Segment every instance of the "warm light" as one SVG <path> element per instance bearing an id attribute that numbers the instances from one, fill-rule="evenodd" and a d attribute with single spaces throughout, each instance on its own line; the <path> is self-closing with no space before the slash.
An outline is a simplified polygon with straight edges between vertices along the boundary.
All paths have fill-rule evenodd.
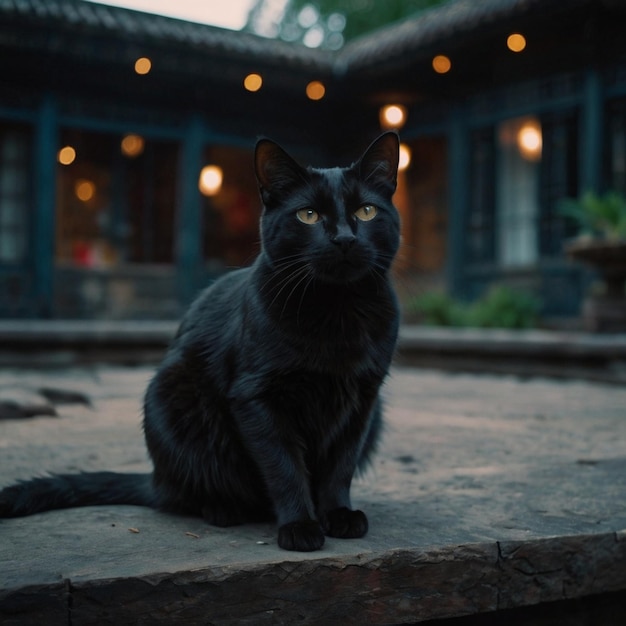
<path id="1" fill-rule="evenodd" d="M 251 92 L 255 92 L 259 90 L 262 86 L 263 80 L 260 74 L 253 73 L 246 76 L 244 80 L 244 88 Z"/>
<path id="2" fill-rule="evenodd" d="M 517 134 L 517 142 L 521 155 L 528 160 L 535 161 L 541 157 L 542 147 L 542 135 L 540 126 L 538 122 L 534 120 L 529 120 L 520 128 Z"/>
<path id="3" fill-rule="evenodd" d="M 516 52 L 520 52 L 525 49 L 526 45 L 526 40 L 524 36 L 518 33 L 515 33 L 508 36 L 507 41 L 507 46 L 511 51 Z"/>
<path id="4" fill-rule="evenodd" d="M 137 157 L 143 152 L 144 148 L 144 140 L 141 136 L 133 134 L 129 134 L 124 136 L 121 142 L 121 150 L 124 155 L 130 157 Z"/>
<path id="5" fill-rule="evenodd" d="M 397 129 L 402 127 L 405 123 L 407 114 L 406 109 L 403 105 L 388 105 L 382 108 L 380 114 L 380 123 L 383 128 L 393 128 Z"/>
<path id="6" fill-rule="evenodd" d="M 57 157 L 59 163 L 63 165 L 69 165 L 74 162 L 76 156 L 76 152 L 74 148 L 70 146 L 65 146 L 59 150 Z"/>
<path id="7" fill-rule="evenodd" d="M 448 56 L 442 55 L 438 55 L 433 58 L 432 62 L 432 66 L 435 72 L 440 74 L 444 74 L 450 71 L 451 67 L 451 61 Z"/>
<path id="8" fill-rule="evenodd" d="M 96 189 L 94 183 L 88 180 L 80 179 L 76 181 L 74 189 L 76 195 L 78 199 L 84 202 L 87 202 L 93 198 L 95 194 Z"/>
<path id="9" fill-rule="evenodd" d="M 307 84 L 306 90 L 306 94 L 309 99 L 314 100 L 320 100 L 324 97 L 326 89 L 324 85 L 319 81 L 312 81 Z"/>
<path id="10" fill-rule="evenodd" d="M 201 193 L 206 196 L 212 196 L 218 194 L 221 188 L 223 179 L 223 172 L 220 167 L 213 165 L 206 165 L 201 171 L 198 185 Z"/>
<path id="11" fill-rule="evenodd" d="M 152 64 L 149 58 L 141 57 L 136 60 L 134 68 L 136 73 L 142 75 L 148 74 L 151 70 Z"/>
<path id="12" fill-rule="evenodd" d="M 409 147 L 405 144 L 400 144 L 399 151 L 399 157 L 398 170 L 402 171 L 406 170 L 410 164 L 411 158 L 411 151 Z"/>

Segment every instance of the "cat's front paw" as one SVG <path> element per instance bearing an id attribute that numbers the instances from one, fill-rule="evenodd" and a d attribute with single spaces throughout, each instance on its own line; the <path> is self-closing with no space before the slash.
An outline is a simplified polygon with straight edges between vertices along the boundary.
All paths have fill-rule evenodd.
<path id="1" fill-rule="evenodd" d="M 320 549 L 323 545 L 325 540 L 324 533 L 320 525 L 317 521 L 310 520 L 306 521 L 298 521 L 285 524 L 279 527 L 278 540 L 278 546 L 286 550 L 308 552 Z"/>
<path id="2" fill-rule="evenodd" d="M 351 510 L 345 507 L 341 507 L 327 512 L 323 517 L 323 526 L 325 533 L 329 536 L 339 538 L 359 538 L 364 536 L 368 530 L 368 521 L 366 516 L 361 510 Z"/>

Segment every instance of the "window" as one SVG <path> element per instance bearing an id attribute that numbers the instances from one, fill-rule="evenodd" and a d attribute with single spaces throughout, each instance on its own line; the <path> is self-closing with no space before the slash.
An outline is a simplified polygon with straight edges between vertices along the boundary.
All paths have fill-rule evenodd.
<path id="1" fill-rule="evenodd" d="M 124 136 L 69 130 L 63 132 L 59 155 L 59 166 L 57 208 L 57 238 L 56 253 L 57 263 L 67 266 L 94 268 L 109 268 L 125 263 L 172 263 L 177 161 L 177 145 L 172 142 L 157 142 L 135 135 Z"/>
<path id="2" fill-rule="evenodd" d="M 476 264 L 496 262 L 503 267 L 512 268 L 529 267 L 541 257 L 562 258 L 564 241 L 573 235 L 572 225 L 559 214 L 559 203 L 563 198 L 578 196 L 578 120 L 575 111 L 559 111 L 539 119 L 532 116 L 508 120 L 497 126 L 473 131 L 471 138 L 470 183 L 469 213 L 466 228 L 466 256 L 469 262 Z"/>
<path id="3" fill-rule="evenodd" d="M 534 117 L 528 117 L 508 120 L 500 124 L 497 130 L 497 174 L 496 185 L 497 259 L 503 267 L 524 267 L 532 264 L 538 259 L 539 253 L 537 230 L 539 211 L 539 180 L 542 149 L 542 130 L 538 119 Z"/>
<path id="4" fill-rule="evenodd" d="M 261 210 L 261 202 L 254 173 L 253 156 L 251 151 L 225 146 L 212 146 L 205 151 L 200 187 L 203 197 L 202 230 L 204 258 L 209 272 L 220 273 L 226 269 L 248 265 L 253 261 L 260 248 L 259 221 Z"/>
<path id="5" fill-rule="evenodd" d="M 17 264 L 24 262 L 27 254 L 29 222 L 29 155 L 30 135 L 26 129 L 17 127 L 0 126 L 0 263 Z"/>
<path id="6" fill-rule="evenodd" d="M 470 141 L 471 150 L 469 166 L 470 170 L 469 211 L 466 224 L 466 232 L 465 243 L 467 260 L 471 263 L 486 263 L 493 262 L 495 241 L 494 226 L 494 196 L 495 162 L 493 131 L 492 127 L 473 131 Z"/>
<path id="7" fill-rule="evenodd" d="M 578 183 L 578 119 L 574 111 L 560 111 L 551 115 L 547 115 L 542 118 L 543 146 L 541 163 L 540 190 L 539 249 L 542 257 L 562 258 L 564 242 L 576 234 L 576 225 L 570 220 L 566 220 L 559 212 L 560 202 L 565 198 L 573 198 L 579 196 Z"/>
<path id="8" fill-rule="evenodd" d="M 406 270 L 415 274 L 436 276 L 442 272 L 445 265 L 447 237 L 447 188 L 446 165 L 447 152 L 445 138 L 438 136 L 418 138 L 407 145 L 407 167 L 399 172 L 397 189 L 394 202 L 400 212 L 402 228 L 402 245 L 395 267 L 399 270 Z"/>

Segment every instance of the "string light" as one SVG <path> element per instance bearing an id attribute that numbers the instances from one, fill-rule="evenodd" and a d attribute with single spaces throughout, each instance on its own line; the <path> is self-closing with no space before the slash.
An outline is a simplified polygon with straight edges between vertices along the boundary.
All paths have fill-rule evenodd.
<path id="1" fill-rule="evenodd" d="M 140 155 L 144 149 L 144 140 L 141 136 L 134 134 L 129 134 L 124 136 L 121 142 L 121 150 L 124 155 L 130 157 L 136 157 Z"/>
<path id="2" fill-rule="evenodd" d="M 397 104 L 383 106 L 380 112 L 380 123 L 383 128 L 392 129 L 399 129 L 405 124 L 407 116 L 406 107 Z"/>
<path id="3" fill-rule="evenodd" d="M 435 72 L 440 74 L 444 74 L 450 71 L 451 67 L 451 61 L 448 56 L 442 55 L 436 55 L 432 61 L 432 66 Z"/>
<path id="4" fill-rule="evenodd" d="M 201 193 L 206 196 L 213 196 L 218 194 L 221 189 L 223 178 L 223 171 L 219 166 L 213 165 L 208 165 L 202 168 L 199 179 L 198 186 Z"/>
<path id="5" fill-rule="evenodd" d="M 507 39 L 507 46 L 511 51 L 516 52 L 520 52 L 524 50 L 526 46 L 526 40 L 524 36 L 518 33 L 514 33 L 509 35 Z"/>
<path id="6" fill-rule="evenodd" d="M 78 179 L 75 184 L 74 190 L 77 198 L 83 202 L 87 202 L 93 198 L 95 194 L 96 190 L 94 183 L 88 180 L 84 179 Z"/>
<path id="7" fill-rule="evenodd" d="M 243 83 L 245 89 L 251 92 L 255 92 L 261 89 L 263 82 L 262 76 L 256 73 L 251 73 L 246 76 Z"/>
<path id="8" fill-rule="evenodd" d="M 519 150 L 523 157 L 530 161 L 537 161 L 541 158 L 542 148 L 542 133 L 540 124 L 537 120 L 531 119 L 523 124 L 519 130 L 516 137 Z"/>
<path id="9" fill-rule="evenodd" d="M 312 81 L 307 84 L 306 90 L 306 94 L 309 99 L 314 100 L 321 100 L 325 95 L 326 90 L 324 84 L 319 81 Z"/>
<path id="10" fill-rule="evenodd" d="M 152 67 L 152 63 L 150 59 L 146 57 L 139 57 L 135 62 L 134 68 L 136 73 L 140 75 L 145 75 L 150 72 Z"/>
<path id="11" fill-rule="evenodd" d="M 399 171 L 404 171 L 409 167 L 411 160 L 411 150 L 406 144 L 402 143 L 399 148 L 399 160 L 398 167 Z"/>
<path id="12" fill-rule="evenodd" d="M 75 149 L 71 146 L 65 146 L 59 150 L 57 157 L 58 162 L 63 165 L 69 165 L 74 162 L 76 157 L 76 153 Z"/>

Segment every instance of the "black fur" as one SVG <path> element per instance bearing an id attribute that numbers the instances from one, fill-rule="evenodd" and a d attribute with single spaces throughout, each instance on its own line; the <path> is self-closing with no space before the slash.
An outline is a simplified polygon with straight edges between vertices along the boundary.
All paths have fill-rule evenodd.
<path id="1" fill-rule="evenodd" d="M 325 537 L 362 537 L 369 527 L 364 512 L 351 510 L 350 485 L 355 472 L 366 464 L 376 446 L 381 428 L 379 389 L 388 371 L 397 336 L 398 310 L 388 273 L 399 243 L 399 219 L 392 202 L 396 181 L 399 138 L 392 132 L 378 138 L 355 164 L 346 168 L 322 169 L 302 168 L 276 144 L 263 138 L 256 146 L 255 163 L 264 209 L 261 225 L 262 251 L 251 267 L 230 273 L 205 290 L 190 308 L 164 360 L 146 391 L 144 411 L 145 438 L 154 466 L 151 486 L 146 475 L 85 474 L 36 479 L 0 491 L 0 516 L 20 516 L 48 509 L 97 504 L 130 503 L 201 515 L 210 523 L 220 526 L 275 519 L 279 525 L 278 543 L 283 549 L 304 551 L 320 549 Z M 365 222 L 354 215 L 361 207 L 372 205 L 377 212 L 374 218 Z M 302 209 L 313 209 L 320 220 L 309 225 L 298 218 Z"/>

